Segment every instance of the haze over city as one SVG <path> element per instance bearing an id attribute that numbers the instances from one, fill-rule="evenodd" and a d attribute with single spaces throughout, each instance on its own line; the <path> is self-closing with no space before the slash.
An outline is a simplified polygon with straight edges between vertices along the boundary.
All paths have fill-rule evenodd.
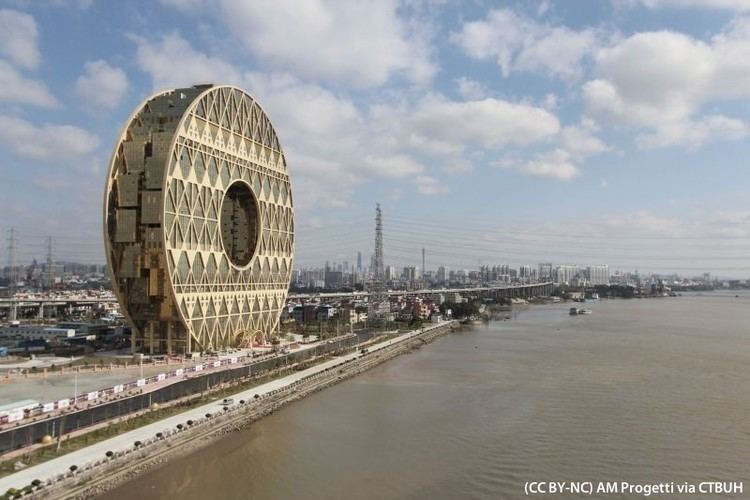
<path id="1" fill-rule="evenodd" d="M 613 269 L 748 278 L 750 264 L 746 247 L 750 237 L 747 184 L 749 68 L 743 55 L 750 45 L 746 2 L 644 0 L 557 2 L 446 3 L 434 2 L 276 2 L 273 10 L 254 2 L 171 0 L 158 2 L 44 1 L 6 1 L 0 13 L 0 161 L 5 182 L 0 185 L 1 231 L 17 228 L 19 263 L 45 259 L 48 236 L 52 236 L 56 260 L 104 263 L 101 240 L 101 193 L 112 142 L 131 110 L 146 96 L 159 89 L 219 81 L 248 87 L 279 129 L 295 179 L 297 267 L 320 266 L 326 261 L 353 262 L 359 251 L 369 260 L 373 246 L 373 206 L 379 201 L 384 208 L 385 263 L 397 266 L 421 265 L 421 248 L 426 246 L 428 266 L 475 269 L 480 265 L 607 264 Z M 0 259 L 8 261 L 5 244 Z"/>

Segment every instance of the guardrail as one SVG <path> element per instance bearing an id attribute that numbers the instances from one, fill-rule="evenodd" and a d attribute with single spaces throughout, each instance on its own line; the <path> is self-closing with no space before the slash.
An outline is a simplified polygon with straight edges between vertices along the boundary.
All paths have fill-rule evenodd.
<path id="1" fill-rule="evenodd" d="M 73 482 L 79 485 L 74 493 L 79 494 L 97 486 L 88 481 L 99 482 L 109 479 L 108 472 L 115 472 L 128 462 L 133 462 L 133 454 L 139 455 L 137 463 L 147 463 L 175 446 L 202 436 L 207 436 L 221 431 L 222 423 L 229 423 L 242 415 L 249 414 L 250 418 L 257 418 L 270 408 L 265 404 L 271 402 L 270 410 L 284 404 L 286 396 L 297 392 L 303 384 L 320 380 L 320 383 L 304 389 L 308 392 L 313 391 L 320 386 L 324 387 L 335 380 L 331 375 L 339 379 L 350 373 L 341 370 L 359 359 L 365 360 L 365 366 L 377 364 L 376 359 L 389 351 L 400 348 L 407 342 L 417 337 L 432 333 L 436 334 L 452 327 L 453 321 L 416 330 L 398 339 L 393 339 L 374 346 L 373 350 L 345 360 L 300 378 L 286 385 L 264 393 L 257 393 L 247 399 L 223 406 L 222 410 L 215 413 L 208 412 L 201 417 L 189 419 L 172 427 L 161 429 L 151 437 L 136 441 L 124 448 L 109 450 L 99 458 L 71 466 L 66 470 L 27 485 L 17 485 L 17 490 L 27 494 L 38 492 L 44 496 L 52 494 L 56 491 L 65 491 L 66 496 L 71 495 L 71 487 Z"/>
<path id="2" fill-rule="evenodd" d="M 247 355 L 235 356 L 223 359 L 208 360 L 203 363 L 164 372 L 94 391 L 86 392 L 76 396 L 39 404 L 38 406 L 30 409 L 20 408 L 0 415 L 0 430 L 6 424 L 19 422 L 59 410 L 65 410 L 69 408 L 75 408 L 78 403 L 95 404 L 101 400 L 105 402 L 112 396 L 116 396 L 134 389 L 142 389 L 150 385 L 172 379 L 181 378 L 208 370 L 236 365 L 244 365 L 276 357 L 283 358 L 294 353 L 287 353 L 283 356 L 272 355 L 268 356 L 257 356 Z M 335 342 L 350 335 L 348 335 L 329 340 Z"/>
<path id="3" fill-rule="evenodd" d="M 290 353 L 286 355 L 264 358 L 252 358 L 251 362 L 243 364 L 239 362 L 223 364 L 218 368 L 204 366 L 203 370 L 190 372 L 190 376 L 173 377 L 173 383 L 161 385 L 154 384 L 159 374 L 139 380 L 146 380 L 147 384 L 142 387 L 132 386 L 136 381 L 121 385 L 129 387 L 124 392 L 116 394 L 110 393 L 104 396 L 100 393 L 98 399 L 90 403 L 86 402 L 83 408 L 68 406 L 58 413 L 51 412 L 38 414 L 6 425 L 0 431 L 0 454 L 34 444 L 46 435 L 56 437 L 149 408 L 154 403 L 162 404 L 180 399 L 249 376 L 258 376 L 281 367 L 356 344 L 357 336 L 346 336 L 317 345 L 311 348 Z M 141 392 L 149 383 L 153 386 L 152 390 Z M 87 395 L 77 398 L 85 401 Z"/>

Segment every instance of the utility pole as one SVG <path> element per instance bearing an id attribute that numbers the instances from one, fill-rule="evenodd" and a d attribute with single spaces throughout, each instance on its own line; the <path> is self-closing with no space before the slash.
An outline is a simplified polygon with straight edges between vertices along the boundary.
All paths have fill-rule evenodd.
<path id="1" fill-rule="evenodd" d="M 54 287 L 55 281 L 54 273 L 53 268 L 54 266 L 52 246 L 52 236 L 48 237 L 47 262 L 47 286 L 50 290 Z"/>
<path id="2" fill-rule="evenodd" d="M 9 228 L 8 247 L 9 285 L 9 292 L 11 301 L 10 308 L 10 312 L 9 316 L 11 321 L 16 320 L 17 313 L 15 299 L 15 291 L 18 279 L 16 265 L 16 232 L 14 227 Z"/>
<path id="3" fill-rule="evenodd" d="M 56 454 L 59 454 L 61 445 L 61 440 L 64 428 L 65 413 L 64 415 L 64 412 L 60 420 L 60 424 L 57 435 L 57 441 Z"/>

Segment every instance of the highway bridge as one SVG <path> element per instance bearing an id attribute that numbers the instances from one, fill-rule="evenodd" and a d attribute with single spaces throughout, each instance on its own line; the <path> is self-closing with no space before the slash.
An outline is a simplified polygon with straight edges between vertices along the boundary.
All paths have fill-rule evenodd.
<path id="1" fill-rule="evenodd" d="M 554 285 L 551 281 L 542 283 L 520 284 L 511 285 L 507 284 L 489 285 L 476 287 L 405 290 L 390 290 L 385 293 L 389 296 L 427 296 L 439 294 L 450 294 L 454 293 L 474 295 L 484 297 L 502 298 L 548 296 L 551 294 Z M 370 292 L 364 291 L 348 292 L 315 293 L 305 294 L 299 293 L 289 294 L 288 300 L 301 300 L 347 298 L 367 298 Z"/>
<path id="2" fill-rule="evenodd" d="M 488 285 L 475 287 L 407 290 L 392 290 L 385 292 L 389 296 L 401 297 L 406 296 L 427 296 L 439 294 L 451 294 L 455 293 L 485 298 L 525 298 L 541 296 L 549 296 L 554 286 L 551 281 L 542 283 L 520 284 L 511 285 L 507 284 Z M 116 298 L 25 298 L 13 300 L 6 298 L 0 299 L 0 311 L 9 310 L 15 305 L 18 317 L 33 317 L 58 316 L 65 312 L 71 312 L 75 310 L 88 309 L 102 305 L 116 303 Z M 365 291 L 314 293 L 305 294 L 299 293 L 288 294 L 288 301 L 302 301 L 353 298 L 362 299 L 369 297 L 369 292 Z"/>

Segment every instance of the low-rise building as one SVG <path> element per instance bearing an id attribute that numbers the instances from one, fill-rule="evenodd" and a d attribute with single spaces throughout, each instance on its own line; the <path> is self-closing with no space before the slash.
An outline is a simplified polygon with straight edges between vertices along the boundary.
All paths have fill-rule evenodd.
<path id="1" fill-rule="evenodd" d="M 76 330 L 72 328 L 53 327 L 41 325 L 9 325 L 11 326 L 0 327 L 0 340 L 34 340 L 39 339 L 52 340 L 72 338 L 76 335 Z"/>
<path id="2" fill-rule="evenodd" d="M 317 304 L 303 304 L 295 307 L 292 311 L 292 317 L 299 325 L 309 323 L 315 321 L 316 317 Z"/>
<path id="3" fill-rule="evenodd" d="M 346 323 L 353 324 L 357 322 L 358 316 L 357 312 L 353 309 L 343 309 L 339 311 L 339 317 Z"/>
<path id="4" fill-rule="evenodd" d="M 331 319 L 335 316 L 336 312 L 336 308 L 327 304 L 319 306 L 316 310 L 316 321 L 327 321 Z"/>
<path id="5" fill-rule="evenodd" d="M 433 309 L 427 303 L 420 301 L 415 301 L 412 307 L 412 316 L 417 319 L 428 319 Z"/>

